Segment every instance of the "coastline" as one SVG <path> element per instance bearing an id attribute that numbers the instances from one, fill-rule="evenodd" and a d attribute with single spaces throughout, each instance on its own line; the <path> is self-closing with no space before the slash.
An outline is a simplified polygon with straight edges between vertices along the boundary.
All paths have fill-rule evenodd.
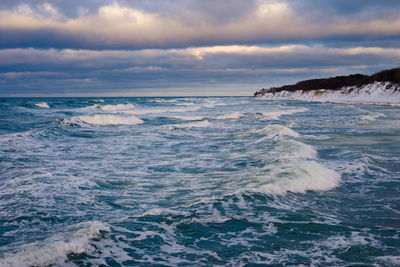
<path id="1" fill-rule="evenodd" d="M 376 82 L 360 86 L 354 86 L 344 87 L 339 90 L 320 89 L 310 90 L 300 90 L 288 91 L 284 90 L 276 92 L 259 91 L 254 94 L 254 97 L 265 100 L 288 100 L 312 102 L 340 103 L 345 104 L 383 105 L 386 106 L 400 106 L 400 84 L 389 82 Z"/>

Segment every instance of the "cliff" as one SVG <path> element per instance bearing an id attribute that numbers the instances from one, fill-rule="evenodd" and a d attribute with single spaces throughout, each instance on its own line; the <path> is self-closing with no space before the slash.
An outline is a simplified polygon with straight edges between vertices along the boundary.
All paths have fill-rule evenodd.
<path id="1" fill-rule="evenodd" d="M 400 104 L 400 68 L 385 70 L 369 76 L 360 74 L 355 74 L 347 76 L 339 76 L 331 78 L 316 79 L 301 81 L 293 85 L 287 85 L 280 87 L 274 87 L 267 89 L 262 89 L 254 94 L 255 97 L 261 97 L 265 99 L 276 100 L 294 100 L 317 101 L 359 102 L 374 103 L 393 103 Z"/>

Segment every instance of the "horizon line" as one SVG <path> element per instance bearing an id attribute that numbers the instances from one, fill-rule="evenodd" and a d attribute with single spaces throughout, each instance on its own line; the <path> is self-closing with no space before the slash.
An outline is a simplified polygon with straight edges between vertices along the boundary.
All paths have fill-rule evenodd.
<path id="1" fill-rule="evenodd" d="M 6 95 L 4 96 L 0 95 L 0 98 L 97 98 L 95 97 L 102 98 L 119 98 L 134 97 L 155 98 L 174 98 L 195 97 L 254 97 L 252 96 L 254 95 L 250 94 L 243 95 L 245 94 L 241 95 L 167 95 L 113 95 L 79 95 L 75 96 L 69 95 L 44 95 L 40 96 L 36 95 Z"/>

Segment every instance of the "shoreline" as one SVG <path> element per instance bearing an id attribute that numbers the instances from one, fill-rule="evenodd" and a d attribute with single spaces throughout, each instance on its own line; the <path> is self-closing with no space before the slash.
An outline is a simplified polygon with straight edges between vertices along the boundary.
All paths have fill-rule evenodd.
<path id="1" fill-rule="evenodd" d="M 276 92 L 263 91 L 259 91 L 254 94 L 254 97 L 263 100 L 291 100 L 296 101 L 317 102 L 330 103 L 353 104 L 375 105 L 390 106 L 400 106 L 400 84 L 389 82 L 376 82 L 360 86 L 343 87 L 339 90 L 322 89 L 306 90 L 298 90 L 290 91 L 284 90 Z"/>

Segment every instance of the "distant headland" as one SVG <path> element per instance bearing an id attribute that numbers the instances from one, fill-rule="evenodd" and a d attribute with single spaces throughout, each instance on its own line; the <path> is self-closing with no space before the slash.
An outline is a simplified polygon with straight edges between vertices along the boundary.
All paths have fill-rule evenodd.
<path id="1" fill-rule="evenodd" d="M 259 97 L 270 100 L 297 100 L 310 101 L 341 102 L 369 103 L 378 104 L 400 104 L 400 68 L 381 71 L 372 75 L 354 74 L 346 76 L 339 76 L 328 78 L 305 80 L 292 85 L 286 85 L 279 87 L 264 88 L 254 93 L 254 97 Z"/>

